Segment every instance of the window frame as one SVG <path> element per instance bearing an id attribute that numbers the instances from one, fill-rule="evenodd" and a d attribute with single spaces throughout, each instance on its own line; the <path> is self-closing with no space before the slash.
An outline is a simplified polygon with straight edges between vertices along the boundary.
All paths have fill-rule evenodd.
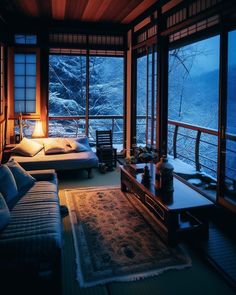
<path id="1" fill-rule="evenodd" d="M 38 48 L 15 47 L 11 47 L 8 51 L 9 62 L 8 65 L 8 77 L 9 81 L 13 81 L 13 83 L 8 83 L 9 111 L 9 119 L 18 119 L 19 115 L 19 112 L 15 112 L 14 107 L 14 101 L 15 103 L 14 94 L 14 55 L 18 53 L 29 54 L 27 53 L 32 53 L 36 54 L 36 97 L 35 101 L 36 105 L 35 108 L 35 112 L 22 112 L 23 118 L 26 119 L 40 119 L 40 110 L 41 106 L 40 99 L 41 95 L 40 86 L 40 49 Z"/>
<path id="2" fill-rule="evenodd" d="M 126 146 L 126 120 L 125 122 L 126 112 L 126 68 L 125 63 L 126 61 L 125 52 L 122 52 L 122 54 L 118 54 L 115 50 L 112 55 L 112 50 L 107 50 L 109 51 L 103 50 L 102 51 L 96 50 L 90 50 L 84 51 L 84 49 L 78 48 L 78 53 L 70 52 L 70 48 L 64 48 L 64 51 L 59 48 L 53 48 L 54 52 L 49 51 L 48 58 L 49 60 L 51 55 L 55 55 L 82 56 L 86 56 L 86 111 L 84 115 L 78 115 L 70 117 L 72 118 L 85 120 L 85 135 L 88 136 L 89 134 L 89 122 L 93 116 L 89 114 L 90 90 L 90 65 L 89 67 L 90 61 L 90 57 L 101 57 L 122 58 L 123 66 L 123 73 L 122 77 L 123 81 L 123 91 L 122 95 L 123 99 L 122 103 L 123 105 L 123 133 L 122 140 L 123 150 Z M 47 134 L 49 134 L 49 122 L 54 120 L 52 118 L 59 119 L 57 118 L 68 119 L 70 116 L 51 116 L 49 108 L 48 107 L 47 129 Z M 49 101 L 49 94 L 48 96 L 48 103 Z M 49 78 L 48 80 L 48 86 L 49 84 Z"/>
<path id="3" fill-rule="evenodd" d="M 146 107 L 145 140 L 145 145 L 151 146 L 152 148 L 156 149 L 157 144 L 156 133 L 155 129 L 157 125 L 158 117 L 157 110 L 156 112 L 158 86 L 157 81 L 158 74 L 157 69 L 158 63 L 157 65 L 158 55 L 157 44 L 156 43 L 146 46 L 144 51 L 140 54 L 135 52 L 135 91 L 135 99 L 137 104 L 138 89 L 137 85 L 138 67 L 138 58 L 146 56 L 146 91 L 145 95 Z M 137 139 L 137 124 L 138 110 L 136 104 L 135 115 L 135 147 L 138 144 Z M 150 122 L 150 135 L 149 132 L 149 114 L 148 110 L 151 105 Z"/>

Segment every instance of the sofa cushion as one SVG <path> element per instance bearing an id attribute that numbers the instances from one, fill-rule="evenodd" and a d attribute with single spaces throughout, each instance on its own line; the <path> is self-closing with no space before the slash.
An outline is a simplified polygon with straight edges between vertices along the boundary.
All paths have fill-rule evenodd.
<path id="1" fill-rule="evenodd" d="M 3 196 L 8 206 L 12 202 L 18 197 L 18 191 L 16 182 L 14 177 L 10 169 L 5 164 L 1 166 L 0 167 L 0 192 Z"/>
<path id="2" fill-rule="evenodd" d="M 26 190 L 30 188 L 34 183 L 37 180 L 33 177 L 23 168 L 16 162 L 15 163 L 14 159 L 11 160 L 4 165 L 8 166 L 12 173 L 15 179 L 16 184 L 19 192 L 23 191 L 21 190 Z"/>
<path id="3" fill-rule="evenodd" d="M 36 181 L 32 188 L 21 198 L 11 212 L 11 219 L 9 225 L 0 233 L 0 269 L 7 270 L 5 269 L 15 268 L 19 270 L 30 268 L 45 272 L 49 271 L 58 258 L 58 254 L 62 246 L 61 235 L 61 222 L 59 200 L 57 190 L 57 184 L 53 181 Z"/>
<path id="4" fill-rule="evenodd" d="M 48 138 L 48 139 L 44 141 L 44 146 L 45 154 L 47 155 L 51 154 L 66 153 L 71 149 L 67 140 L 63 138 Z"/>
<path id="5" fill-rule="evenodd" d="M 0 192 L 0 231 L 5 228 L 5 226 L 9 223 L 10 219 L 10 213 L 4 198 Z"/>
<path id="6" fill-rule="evenodd" d="M 34 141 L 30 139 L 28 139 L 24 137 L 20 143 L 14 148 L 13 147 L 12 152 L 18 154 L 31 157 L 35 156 L 39 151 L 43 149 L 43 145 L 38 142 Z"/>

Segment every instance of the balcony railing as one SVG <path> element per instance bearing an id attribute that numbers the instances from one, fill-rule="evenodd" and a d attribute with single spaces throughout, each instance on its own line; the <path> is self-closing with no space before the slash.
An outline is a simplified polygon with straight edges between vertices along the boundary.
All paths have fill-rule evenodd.
<path id="1" fill-rule="evenodd" d="M 49 126 L 48 128 L 49 132 L 49 136 L 55 137 L 59 136 L 64 137 L 76 137 L 83 134 L 87 134 L 91 143 L 96 143 L 96 130 L 111 129 L 113 134 L 113 140 L 114 146 L 119 146 L 119 150 L 123 148 L 123 125 L 124 117 L 121 115 L 103 115 L 89 116 L 88 121 L 88 128 L 86 122 L 86 118 L 85 114 L 80 116 L 49 116 Z"/>
<path id="2" fill-rule="evenodd" d="M 209 172 L 212 176 L 216 177 L 217 173 L 218 134 L 218 130 L 206 128 L 200 126 L 192 125 L 177 121 L 169 120 L 168 123 L 168 153 L 175 158 L 179 158 L 195 167 L 196 171 L 200 171 L 203 170 Z M 113 141 L 115 146 L 119 146 L 119 150 L 123 148 L 123 129 L 124 117 L 121 115 L 108 115 L 104 116 L 89 116 L 88 135 L 91 142 L 96 143 L 96 130 L 101 129 L 111 129 L 113 133 Z M 77 137 L 81 134 L 86 134 L 86 116 L 65 116 L 56 117 L 49 117 L 49 136 Z M 137 145 L 145 145 L 147 141 L 146 126 L 146 116 L 137 116 Z M 236 170 L 232 167 L 226 167 L 227 171 L 231 171 L 225 176 L 230 180 L 234 181 L 236 178 L 229 175 L 236 175 Z M 236 143 L 236 136 L 231 134 L 227 134 L 226 139 Z M 227 148 L 226 152 L 232 154 L 236 157 L 236 152 L 231 148 Z"/>
<path id="3" fill-rule="evenodd" d="M 218 143 L 218 131 L 214 129 L 206 128 L 177 121 L 169 120 L 168 123 L 168 154 L 172 155 L 174 158 L 178 158 L 194 167 L 198 171 L 203 171 L 208 173 L 216 178 L 217 174 L 217 165 Z M 137 145 L 145 145 L 147 142 L 146 126 L 147 120 L 146 116 L 137 116 Z M 236 169 L 226 164 L 226 178 L 234 182 L 235 181 Z M 236 158 L 236 150 L 229 146 L 227 146 L 226 153 L 230 154 L 231 158 Z M 232 134 L 226 134 L 226 139 L 236 145 L 236 136 Z"/>
<path id="4" fill-rule="evenodd" d="M 195 166 L 196 171 L 201 171 L 202 169 L 209 173 L 216 178 L 217 174 L 217 164 L 218 142 L 218 137 L 219 135 L 217 130 L 194 125 L 187 124 L 182 122 L 169 120 L 168 122 L 169 126 L 168 131 L 168 153 L 172 155 L 175 158 L 179 158 L 191 163 Z M 226 179 L 235 182 L 236 169 L 227 165 L 225 170 L 226 172 Z M 226 134 L 226 139 L 236 143 L 236 136 L 232 134 Z M 236 151 L 231 148 L 226 148 L 226 154 L 229 153 L 235 158 L 236 156 Z"/>
<path id="5" fill-rule="evenodd" d="M 217 158 L 218 134 L 217 130 L 202 127 L 188 124 L 181 122 L 169 120 L 168 122 L 169 126 L 168 130 L 169 132 L 169 137 L 173 134 L 173 139 L 169 138 L 169 144 L 172 141 L 172 149 L 169 145 L 169 153 L 173 155 L 174 159 L 179 157 L 185 159 L 189 163 L 194 163 L 196 171 L 200 171 L 202 167 L 216 174 L 217 164 Z"/>

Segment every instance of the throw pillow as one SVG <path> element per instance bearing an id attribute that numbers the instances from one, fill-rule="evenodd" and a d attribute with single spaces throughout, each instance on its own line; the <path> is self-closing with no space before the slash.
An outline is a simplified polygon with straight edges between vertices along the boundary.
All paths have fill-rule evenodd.
<path id="1" fill-rule="evenodd" d="M 81 152 L 90 151 L 91 149 L 89 145 L 89 143 L 87 137 L 81 137 L 83 138 L 73 139 L 68 139 L 69 142 L 72 149 L 77 152 Z"/>
<path id="2" fill-rule="evenodd" d="M 37 142 L 30 139 L 24 137 L 20 143 L 14 148 L 12 150 L 13 153 L 15 153 L 26 156 L 32 157 L 36 155 L 37 153 L 43 149 L 43 145 Z"/>
<path id="3" fill-rule="evenodd" d="M 16 200 L 18 196 L 18 191 L 16 182 L 14 177 L 10 169 L 5 164 L 1 166 L 0 167 L 0 192 L 3 196 L 5 199 L 8 206 L 13 203 L 15 198 Z"/>
<path id="4" fill-rule="evenodd" d="M 45 153 L 46 155 L 53 154 L 63 153 L 67 153 L 69 148 L 68 145 L 69 145 L 68 141 L 64 138 L 48 138 L 48 139 L 44 141 L 44 147 Z"/>
<path id="5" fill-rule="evenodd" d="M 16 184 L 19 192 L 20 192 L 24 189 L 28 189 L 35 183 L 36 179 L 33 177 L 23 168 L 16 162 L 13 159 L 5 164 L 11 171 L 15 179 Z"/>
<path id="6" fill-rule="evenodd" d="M 6 203 L 1 193 L 0 194 L 0 231 L 9 223 L 10 219 L 10 213 Z"/>

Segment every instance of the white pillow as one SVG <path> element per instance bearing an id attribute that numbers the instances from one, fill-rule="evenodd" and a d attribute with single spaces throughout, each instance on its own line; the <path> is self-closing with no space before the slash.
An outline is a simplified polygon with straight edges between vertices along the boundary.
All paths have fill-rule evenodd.
<path id="1" fill-rule="evenodd" d="M 85 137 L 77 139 L 68 139 L 70 145 L 73 151 L 79 152 L 90 151 L 91 149 L 89 145 L 88 139 Z"/>
<path id="2" fill-rule="evenodd" d="M 43 149 L 43 145 L 37 142 L 30 139 L 28 139 L 24 137 L 20 143 L 14 148 L 12 150 L 13 153 L 15 153 L 26 156 L 32 157 L 36 155 L 37 153 Z"/>
<path id="3" fill-rule="evenodd" d="M 46 155 L 50 154 L 67 153 L 70 149 L 69 142 L 64 138 L 48 138 L 48 139 L 44 141 L 44 147 L 45 153 Z"/>

